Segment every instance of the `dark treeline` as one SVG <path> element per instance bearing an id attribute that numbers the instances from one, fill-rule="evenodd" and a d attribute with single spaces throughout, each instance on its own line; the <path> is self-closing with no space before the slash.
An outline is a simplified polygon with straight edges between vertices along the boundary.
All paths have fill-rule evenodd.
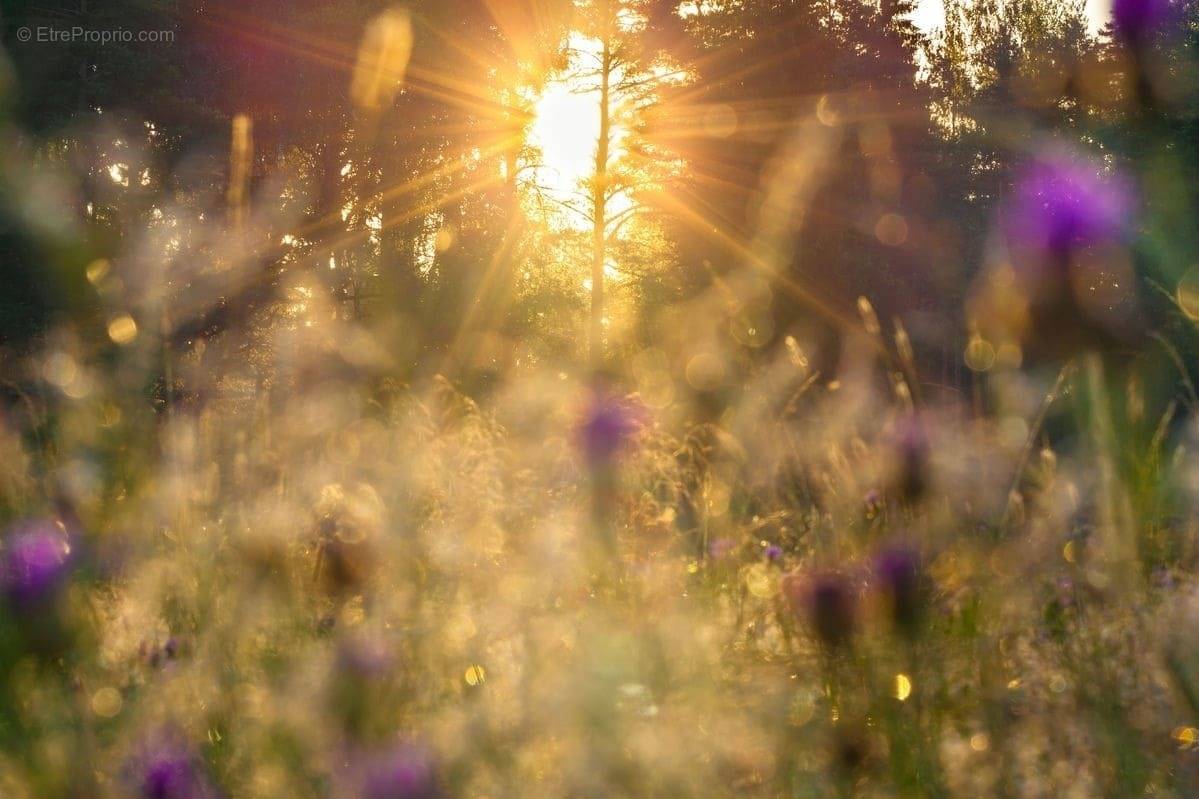
<path id="1" fill-rule="evenodd" d="M 628 149 L 645 164 L 679 158 L 686 167 L 655 179 L 657 192 L 638 193 L 645 171 L 605 174 L 592 187 L 626 181 L 636 214 L 659 225 L 656 247 L 621 254 L 634 279 L 623 284 L 639 320 L 616 349 L 652 334 L 658 307 L 689 297 L 753 255 L 762 236 L 781 236 L 799 246 L 773 246 L 769 348 L 795 330 L 820 340 L 857 321 L 856 298 L 868 297 L 885 326 L 900 317 L 933 381 L 960 382 L 962 347 L 972 327 L 968 297 L 989 253 L 996 212 L 1022 163 L 1050 146 L 1069 147 L 1170 191 L 1144 192 L 1165 204 L 1148 224 L 1186 227 L 1171 208 L 1189 208 L 1196 178 L 1195 3 L 1187 3 L 1145 58 L 1132 58 L 1110 30 L 1092 36 L 1081 4 L 1064 0 L 950 2 L 943 27 L 928 35 L 915 27 L 909 0 L 756 1 L 556 0 L 411 2 L 412 50 L 402 91 L 364 103 L 352 95 L 365 31 L 387 36 L 379 2 L 78 2 L 4 4 L 4 45 L 9 57 L 7 149 L 56 165 L 78 181 L 69 225 L 52 234 L 20 221 L 13 198 L 26 187 L 14 162 L 8 168 L 0 242 L 6 290 L 0 304 L 0 325 L 6 348 L 20 350 L 63 313 L 87 321 L 95 298 L 84 272 L 98 258 L 137 259 L 137 238 L 170 208 L 174 219 L 223 224 L 224 235 L 202 234 L 193 224 L 173 245 L 184 268 L 167 280 L 169 293 L 190 300 L 171 309 L 165 322 L 170 345 L 184 351 L 229 329 L 253 331 L 279 317 L 285 287 L 300 274 L 312 275 L 339 318 L 365 320 L 382 307 L 406 321 L 393 340 L 406 368 L 491 370 L 524 359 L 583 358 L 588 298 L 571 280 L 547 276 L 547 265 L 565 254 L 603 266 L 606 238 L 540 230 L 519 198 L 538 156 L 527 140 L 537 94 L 546 81 L 570 68 L 569 30 L 615 31 L 622 82 L 607 101 L 614 113 L 638 91 L 635 71 L 655 87 L 641 95 Z M 811 117 L 837 130 L 801 209 L 786 167 L 800 122 Z M 1136 253 L 1140 280 L 1172 287 L 1195 258 L 1195 234 L 1174 235 L 1169 253 L 1148 245 Z M 170 42 L 21 42 L 19 29 L 170 31 Z M 493 332 L 521 345 L 501 356 L 488 343 Z"/>

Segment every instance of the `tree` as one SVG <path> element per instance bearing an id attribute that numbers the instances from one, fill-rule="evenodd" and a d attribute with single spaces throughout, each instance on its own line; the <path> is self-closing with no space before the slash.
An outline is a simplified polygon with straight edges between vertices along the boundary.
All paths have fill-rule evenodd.
<path id="1" fill-rule="evenodd" d="M 589 359 L 593 368 L 599 369 L 604 363 L 605 279 L 611 243 L 621 227 L 637 210 L 631 195 L 633 186 L 629 174 L 613 162 L 617 131 L 631 129 L 651 101 L 656 79 L 641 40 L 645 24 L 642 3 L 637 0 L 587 0 L 580 4 L 580 31 L 595 47 L 574 47 L 575 60 L 582 63 L 576 78 L 596 90 L 599 118 L 593 173 L 589 178 L 586 215 L 591 225 Z M 616 210 L 617 198 L 625 200 L 626 207 Z"/>
<path id="2" fill-rule="evenodd" d="M 935 216 L 928 190 L 930 163 L 937 153 L 915 60 L 918 34 L 911 24 L 909 4 L 837 0 L 823 3 L 806 0 L 656 2 L 651 25 L 661 46 L 673 52 L 695 78 L 666 101 L 658 134 L 679 150 L 689 167 L 672 188 L 685 209 L 673 233 L 691 273 L 720 275 L 747 266 L 759 271 L 778 291 L 768 314 L 772 329 L 780 333 L 798 325 L 814 329 L 813 318 L 830 338 L 853 319 L 858 295 L 869 295 L 886 315 L 927 304 L 940 293 L 932 278 L 944 265 L 927 266 L 937 249 L 920 247 L 925 215 Z M 789 150 L 806 121 L 817 118 L 840 144 L 817 163 L 798 166 Z M 772 190 L 790 191 L 782 184 L 793 165 L 824 173 L 820 191 L 798 207 L 781 208 L 770 200 Z M 787 241 L 765 253 L 753 253 L 762 230 L 777 229 Z"/>

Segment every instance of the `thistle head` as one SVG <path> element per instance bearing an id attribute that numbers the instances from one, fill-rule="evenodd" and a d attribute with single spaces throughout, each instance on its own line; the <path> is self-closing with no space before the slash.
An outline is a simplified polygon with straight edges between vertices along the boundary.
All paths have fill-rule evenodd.
<path id="1" fill-rule="evenodd" d="M 589 464 L 594 467 L 611 463 L 641 426 L 634 407 L 627 399 L 618 396 L 606 388 L 602 387 L 593 392 L 576 431 L 580 449 Z"/>
<path id="2" fill-rule="evenodd" d="M 875 579 L 886 602 L 894 626 L 901 632 L 911 635 L 918 629 L 924 610 L 924 587 L 923 572 L 919 555 L 909 548 L 896 546 L 885 550 L 875 558 Z"/>
<path id="3" fill-rule="evenodd" d="M 904 500 L 913 501 L 920 499 L 927 490 L 930 476 L 931 447 L 924 421 L 913 413 L 898 419 L 891 436 L 890 446 L 892 462 L 892 487 Z"/>
<path id="4" fill-rule="evenodd" d="M 369 680 L 385 676 L 394 665 L 395 658 L 390 648 L 380 639 L 361 636 L 353 636 L 342 640 L 338 647 L 337 658 L 337 667 L 339 674 L 352 679 Z"/>
<path id="5" fill-rule="evenodd" d="M 64 529 L 57 521 L 49 519 L 36 519 L 18 523 L 5 535 L 0 553 L 0 583 L 5 597 L 13 607 L 23 609 L 43 604 L 54 599 L 67 581 L 72 564 L 72 550 L 71 543 Z"/>
<path id="6" fill-rule="evenodd" d="M 1047 255 L 1056 261 L 1061 261 L 1081 250 L 1122 240 L 1128 233 L 1130 216 L 1133 210 L 1132 195 L 1128 187 L 1116 177 L 1106 176 L 1098 165 L 1084 159 L 1060 155 L 1053 155 L 1036 160 L 1026 168 L 1018 180 L 1008 210 L 1008 232 L 1013 244 L 1020 250 Z"/>
<path id="7" fill-rule="evenodd" d="M 1005 231 L 1011 255 L 1010 290 L 1015 293 L 993 309 L 1034 352 L 1069 356 L 1079 349 L 1094 349 L 1114 340 L 1134 337 L 1137 332 L 1135 282 L 1126 250 L 1133 232 L 1134 195 L 1129 184 L 1118 175 L 1108 174 L 1099 163 L 1058 151 L 1040 157 L 1024 169 L 1005 208 Z M 1008 286 L 1009 281 L 999 281 L 995 286 Z"/>
<path id="8" fill-rule="evenodd" d="M 807 579 L 792 575 L 785 579 L 783 588 L 791 603 L 794 611 L 804 617 L 816 638 L 832 650 L 847 644 L 852 636 L 856 622 L 856 612 L 854 592 L 845 578 L 838 574 L 829 572 Z"/>
<path id="9" fill-rule="evenodd" d="M 1155 33 L 1163 29 L 1169 22 L 1173 11 L 1170 0 L 1112 0 L 1112 20 L 1115 31 L 1120 38 L 1132 45 L 1139 45 Z"/>
<path id="10" fill-rule="evenodd" d="M 419 745 L 404 742 L 382 750 L 359 756 L 353 761 L 342 795 L 359 799 L 434 799 L 441 795 L 435 762 L 430 752 Z"/>
<path id="11" fill-rule="evenodd" d="M 138 755 L 133 770 L 133 780 L 137 786 L 137 795 L 145 799 L 215 799 L 218 795 L 195 752 L 175 731 L 157 733 Z"/>

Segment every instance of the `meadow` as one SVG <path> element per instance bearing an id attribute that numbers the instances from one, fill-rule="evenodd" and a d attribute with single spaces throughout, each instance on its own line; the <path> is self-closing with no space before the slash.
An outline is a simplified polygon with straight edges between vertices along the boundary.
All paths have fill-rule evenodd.
<path id="1" fill-rule="evenodd" d="M 245 3 L 119 2 L 97 9 L 87 3 L 5 4 L 0 69 L 0 793 L 6 799 L 288 797 L 1185 797 L 1199 795 L 1199 428 L 1196 424 L 1199 299 L 1199 6 L 1189 0 L 1120 0 L 1101 12 L 1064 0 L 947 1 L 937 19 L 908 2 L 565 0 Z"/>

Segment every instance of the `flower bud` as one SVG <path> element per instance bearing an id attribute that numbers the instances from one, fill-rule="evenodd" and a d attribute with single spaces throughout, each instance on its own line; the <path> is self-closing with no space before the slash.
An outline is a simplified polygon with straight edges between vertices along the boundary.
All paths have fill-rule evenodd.
<path id="1" fill-rule="evenodd" d="M 388 749 L 362 754 L 351 759 L 351 767 L 345 777 L 340 796 L 355 799 L 435 799 L 441 795 L 435 762 L 430 752 L 418 745 L 410 743 L 400 743 Z"/>
<path id="2" fill-rule="evenodd" d="M 20 523 L 10 530 L 3 543 L 3 549 L 0 553 L 0 584 L 5 598 L 11 607 L 19 612 L 25 611 L 52 603 L 67 582 L 71 566 L 71 545 L 63 528 L 55 520 L 39 519 Z"/>
<path id="3" fill-rule="evenodd" d="M 157 732 L 140 751 L 130 769 L 130 782 L 136 786 L 136 795 L 145 799 L 215 799 L 218 795 L 197 755 L 176 731 Z"/>
<path id="4" fill-rule="evenodd" d="M 923 421 L 913 413 L 897 420 L 890 442 L 891 468 L 891 488 L 906 501 L 914 502 L 923 497 L 927 490 L 930 480 L 931 448 Z"/>
<path id="5" fill-rule="evenodd" d="M 806 581 L 796 575 L 791 575 L 784 579 L 783 589 L 795 612 L 804 616 L 816 638 L 829 648 L 838 648 L 848 643 L 855 628 L 855 599 L 851 588 L 844 578 L 834 573 L 826 573 Z"/>
<path id="6" fill-rule="evenodd" d="M 1169 21 L 1172 9 L 1169 0 L 1112 0 L 1112 19 L 1114 28 L 1118 36 L 1129 44 L 1138 45 L 1163 28 Z"/>
<path id="7" fill-rule="evenodd" d="M 610 464 L 640 427 L 632 406 L 627 402 L 605 390 L 600 390 L 595 393 L 577 429 L 579 447 L 590 466 L 595 467 Z"/>
<path id="8" fill-rule="evenodd" d="M 1018 329 L 1011 332 L 1023 342 L 1030 357 L 1048 356 L 1050 360 L 1071 356 L 1080 350 L 1102 348 L 1135 335 L 1136 300 L 1127 248 L 1135 202 L 1130 187 L 1116 176 L 1107 175 L 1101 165 L 1084 158 L 1052 153 L 1037 160 L 1024 169 L 1005 208 L 1005 224 L 1015 290 L 1023 308 Z"/>
<path id="9" fill-rule="evenodd" d="M 892 622 L 898 631 L 910 636 L 918 632 L 925 608 L 925 585 L 919 556 L 912 550 L 901 547 L 894 547 L 881 553 L 875 560 L 875 577 L 879 588 L 885 599 Z"/>

